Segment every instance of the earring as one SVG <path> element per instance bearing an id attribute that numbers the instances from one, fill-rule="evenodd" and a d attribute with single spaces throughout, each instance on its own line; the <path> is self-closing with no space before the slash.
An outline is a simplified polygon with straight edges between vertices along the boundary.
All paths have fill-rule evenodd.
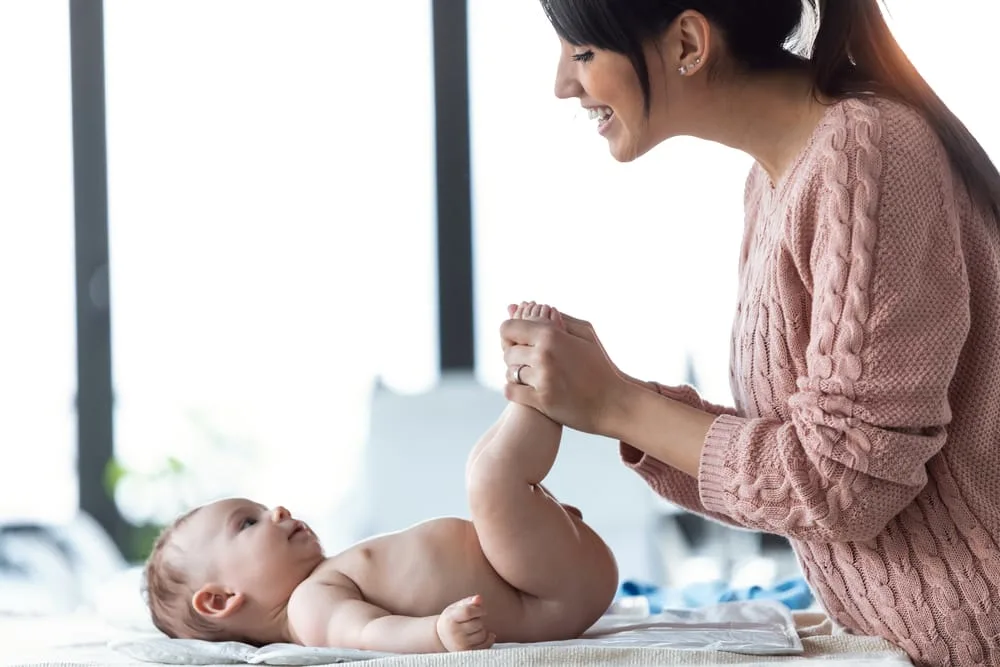
<path id="1" fill-rule="evenodd" d="M 678 68 L 678 72 L 683 76 L 687 75 L 689 71 L 693 70 L 693 69 L 699 65 L 701 61 L 701 57 L 697 57 L 692 64 L 687 65 L 683 65 Z"/>

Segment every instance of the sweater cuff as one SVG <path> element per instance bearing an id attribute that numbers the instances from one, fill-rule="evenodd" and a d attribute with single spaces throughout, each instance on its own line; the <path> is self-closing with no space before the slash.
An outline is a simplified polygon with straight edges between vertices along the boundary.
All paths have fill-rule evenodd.
<path id="1" fill-rule="evenodd" d="M 648 480 L 669 471 L 674 470 L 660 461 L 625 442 L 619 442 L 621 461 L 629 468 Z"/>
<path id="2" fill-rule="evenodd" d="M 625 442 L 619 442 L 621 461 L 629 468 L 638 474 L 658 495 L 674 503 L 696 502 L 698 498 L 681 499 L 678 495 L 678 491 L 672 487 L 671 480 L 677 479 L 685 475 L 670 466 L 632 446 Z M 689 478 L 693 484 L 693 478 Z"/>
<path id="3" fill-rule="evenodd" d="M 732 484 L 732 473 L 726 468 L 727 453 L 734 447 L 747 420 L 729 415 L 720 415 L 712 424 L 704 442 L 699 469 L 699 485 L 700 499 L 707 510 L 729 516 L 731 512 L 727 499 L 729 495 L 726 490 Z"/>

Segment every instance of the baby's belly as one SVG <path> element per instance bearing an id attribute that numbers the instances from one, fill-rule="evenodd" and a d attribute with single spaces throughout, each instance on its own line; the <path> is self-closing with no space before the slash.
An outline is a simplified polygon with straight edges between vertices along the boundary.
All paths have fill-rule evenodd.
<path id="1" fill-rule="evenodd" d="M 451 603 L 476 594 L 482 595 L 484 608 L 488 614 L 505 617 L 516 614 L 520 604 L 520 595 L 495 572 L 484 555 L 472 522 L 455 518 L 444 518 L 428 521 L 401 532 L 374 538 L 356 546 L 337 558 L 337 567 L 356 582 L 367 601 L 395 614 L 420 617 L 438 614 Z"/>

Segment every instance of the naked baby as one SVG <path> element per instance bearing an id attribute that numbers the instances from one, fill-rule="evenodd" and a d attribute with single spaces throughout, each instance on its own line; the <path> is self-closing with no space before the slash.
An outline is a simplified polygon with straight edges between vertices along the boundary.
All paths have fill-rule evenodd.
<path id="1" fill-rule="evenodd" d="M 258 645 L 281 642 L 405 653 L 417 653 L 484 649 L 496 642 L 532 642 L 575 638 L 593 624 L 609 607 L 618 585 L 617 567 L 611 551 L 575 510 L 557 502 L 541 484 L 556 460 L 562 427 L 530 407 L 511 404 L 471 451 L 465 473 L 471 519 L 435 518 L 397 533 L 374 537 L 328 558 L 310 528 L 281 507 L 270 509 L 248 500 L 230 499 L 203 506 L 178 519 L 157 541 L 146 567 L 147 598 L 155 625 L 171 637 L 242 641 Z M 527 303 L 513 316 L 561 322 L 554 309 Z"/>

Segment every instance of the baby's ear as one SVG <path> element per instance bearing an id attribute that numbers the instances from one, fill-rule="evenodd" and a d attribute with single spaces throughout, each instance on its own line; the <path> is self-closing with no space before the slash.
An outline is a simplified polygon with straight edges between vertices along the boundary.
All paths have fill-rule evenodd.
<path id="1" fill-rule="evenodd" d="M 236 612 L 242 605 L 245 599 L 242 593 L 234 592 L 215 584 L 207 584 L 194 593 L 192 600 L 192 606 L 198 614 L 204 617 L 215 619 L 223 619 Z"/>

